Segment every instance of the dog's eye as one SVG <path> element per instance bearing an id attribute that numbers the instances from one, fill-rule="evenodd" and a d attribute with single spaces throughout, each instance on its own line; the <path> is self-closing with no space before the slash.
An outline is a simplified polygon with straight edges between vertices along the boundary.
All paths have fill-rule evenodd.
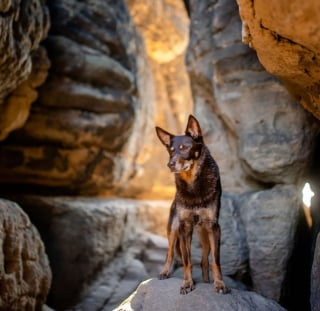
<path id="1" fill-rule="evenodd" d="M 185 148 L 184 145 L 179 145 L 179 149 L 182 150 Z"/>
<path id="2" fill-rule="evenodd" d="M 170 151 L 174 151 L 174 147 L 172 145 L 170 148 Z"/>

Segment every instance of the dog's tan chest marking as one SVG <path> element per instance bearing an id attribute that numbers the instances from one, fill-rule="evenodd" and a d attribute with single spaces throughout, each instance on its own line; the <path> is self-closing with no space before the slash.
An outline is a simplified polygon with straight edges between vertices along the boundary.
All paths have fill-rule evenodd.
<path id="1" fill-rule="evenodd" d="M 193 163 L 189 171 L 183 171 L 179 173 L 179 177 L 186 182 L 186 183 L 191 184 L 194 182 L 196 175 L 196 168 L 195 170 L 196 165 L 195 164 L 197 163 Z"/>

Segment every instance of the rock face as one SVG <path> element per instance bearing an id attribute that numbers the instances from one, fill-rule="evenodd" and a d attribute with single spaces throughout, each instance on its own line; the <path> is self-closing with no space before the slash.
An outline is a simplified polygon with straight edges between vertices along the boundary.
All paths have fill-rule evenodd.
<path id="1" fill-rule="evenodd" d="M 222 311 L 239 310 L 256 311 L 254 310 L 269 311 L 286 310 L 272 300 L 269 300 L 252 292 L 240 291 L 232 288 L 230 293 L 225 295 L 218 294 L 213 291 L 212 285 L 202 283 L 196 284 L 196 289 L 187 295 L 180 295 L 179 290 L 181 283 L 181 279 L 171 278 L 172 279 L 162 280 L 151 279 L 141 283 L 137 291 L 120 305 L 115 311 L 125 311 L 151 310 L 155 311 L 166 310 L 184 310 L 188 311 L 194 310 L 213 311 L 217 310 Z"/>
<path id="2" fill-rule="evenodd" d="M 154 123 L 174 132 L 179 134 L 183 133 L 188 115 L 193 111 L 193 102 L 190 87 L 190 82 L 186 67 L 185 60 L 186 49 L 189 41 L 189 19 L 183 1 L 179 0 L 126 0 L 129 9 L 134 21 L 142 35 L 145 43 L 148 58 L 153 78 L 155 98 L 155 110 Z M 159 141 L 156 135 L 153 127 L 149 136 L 143 136 L 143 140 L 146 141 L 147 148 L 143 153 L 146 160 L 142 166 L 141 175 L 134 182 L 137 188 L 142 188 L 142 184 L 147 191 L 142 192 L 141 196 L 151 198 L 155 197 L 172 198 L 174 189 L 169 170 L 163 169 L 163 162 L 154 160 L 160 158 L 166 159 L 167 153 L 163 146 Z M 154 171 L 158 172 L 155 177 Z"/>
<path id="3" fill-rule="evenodd" d="M 99 274 L 99 276 L 83 294 L 80 302 L 70 310 L 93 311 L 97 310 L 112 311 L 137 288 L 140 283 L 148 278 L 156 276 L 162 268 L 163 260 L 165 257 L 167 245 L 166 239 L 149 233 L 140 231 L 128 245 L 118 253 L 113 259 Z"/>
<path id="4" fill-rule="evenodd" d="M 183 1 L 175 0 L 149 0 L 145 1 L 141 0 L 126 0 L 137 27 L 143 32 L 146 43 L 146 46 L 148 55 L 158 63 L 167 63 L 179 56 L 184 54 L 188 43 L 188 27 L 189 23 L 186 10 Z"/>
<path id="5" fill-rule="evenodd" d="M 293 248 L 293 244 L 298 218 L 299 206 L 296 186 L 277 186 L 269 190 L 242 193 L 241 195 L 224 193 L 222 196 L 222 204 L 220 213 L 221 237 L 221 266 L 223 274 L 234 278 L 241 282 L 245 283 L 255 291 L 266 297 L 279 301 L 286 276 L 287 264 L 290 258 Z M 201 249 L 199 244 L 195 238 L 191 252 L 193 264 L 200 266 L 201 258 Z M 253 284 L 248 284 L 248 276 Z M 272 230 L 270 230 L 270 221 L 272 224 Z"/>
<path id="6" fill-rule="evenodd" d="M 291 256 L 294 245 L 295 233 L 298 221 L 299 204 L 298 191 L 296 187 L 292 186 L 277 186 L 269 190 L 260 191 L 242 195 L 239 202 L 239 208 L 245 228 L 246 236 L 246 241 L 249 252 L 248 271 L 252 280 L 254 290 L 266 297 L 279 301 L 281 296 L 281 291 L 284 285 L 287 269 L 287 265 Z M 270 230 L 270 222 L 272 225 Z"/>
<path id="7" fill-rule="evenodd" d="M 310 46 L 298 30 L 300 45 L 305 44 L 309 51 L 295 49 L 289 30 L 281 21 L 280 9 L 272 11 L 261 1 L 239 1 L 243 23 L 239 17 L 239 9 L 235 0 L 189 0 L 190 39 L 187 34 L 189 23 L 182 1 L 176 0 L 151 1 L 125 0 L 47 1 L 53 23 L 45 45 L 52 65 L 47 81 L 40 89 L 38 101 L 33 105 L 28 119 L 30 104 L 36 96 L 33 89 L 44 81 L 49 63 L 44 48 L 38 48 L 40 38 L 46 36 L 47 16 L 45 6 L 27 1 L 7 1 L 0 5 L 1 25 L 6 33 L 12 18 L 20 18 L 19 12 L 14 13 L 17 6 L 23 3 L 30 28 L 13 28 L 26 31 L 31 39 L 20 38 L 31 47 L 23 51 L 32 57 L 32 73 L 29 81 L 24 81 L 31 69 L 31 60 L 25 55 L 13 57 L 12 85 L 3 84 L 3 94 L 0 139 L 8 137 L 0 146 L 0 182 L 2 191 L 86 194 L 137 195 L 143 188 L 145 197 L 156 193 L 163 198 L 173 194 L 165 191 L 174 190 L 174 183 L 166 168 L 167 154 L 154 133 L 153 122 L 175 133 L 182 133 L 188 116 L 193 107 L 184 61 L 188 41 L 187 64 L 194 102 L 194 110 L 204 131 L 205 140 L 220 167 L 224 192 L 220 220 L 222 229 L 221 260 L 224 275 L 233 277 L 264 296 L 281 301 L 290 257 L 293 251 L 300 204 L 298 196 L 299 183 L 307 172 L 318 132 L 314 118 L 291 97 L 286 87 L 294 90 L 317 116 L 310 106 L 318 88 L 317 53 L 317 34 Z M 87 310 L 92 302 L 98 310 L 109 310 L 106 301 L 114 307 L 124 293 L 128 294 L 163 259 L 164 247 L 153 252 L 148 241 L 131 256 L 118 257 L 131 239 L 136 237 L 136 227 L 142 227 L 164 235 L 168 206 L 153 209 L 150 205 L 138 206 L 134 202 L 72 197 L 21 198 L 21 203 L 39 229 L 47 246 L 53 272 L 53 284 L 48 303 L 59 310 L 75 306 L 80 310 Z M 254 294 L 232 291 L 225 305 L 232 309 L 239 304 L 244 309 L 279 308 Z M 280 76 L 286 85 L 263 69 L 254 51 L 242 42 L 241 28 L 243 24 L 245 39 L 256 49 L 263 65 L 271 72 Z M 276 45 L 273 59 L 267 60 L 267 52 L 272 45 L 265 47 L 259 39 L 270 37 Z M 199 248 L 195 242 L 193 256 L 196 266 L 199 262 Z M 173 281 L 160 283 L 166 296 Z M 307 3 L 296 20 L 305 19 Z M 282 2 L 270 1 L 274 8 L 282 6 Z M 195 291 L 195 303 L 204 308 Z M 185 307 L 179 295 L 179 301 L 167 301 Z M 245 7 L 253 3 L 256 14 Z M 29 35 L 32 27 L 37 28 L 36 35 Z M 216 301 L 221 304 L 225 296 L 217 296 Z M 0 45 L 9 42 L 2 35 Z M 284 69 L 278 63 L 289 60 Z M 9 133 L 23 124 L 22 129 Z M 258 16 L 262 22 L 257 29 Z M 278 62 L 275 70 L 272 61 Z M 37 17 L 29 19 L 29 13 Z M 4 65 L 10 64 L 1 58 Z M 118 281 L 110 285 L 115 277 Z"/>
<path id="8" fill-rule="evenodd" d="M 47 247 L 47 251 L 53 274 L 52 286 L 48 298 L 48 304 L 54 308 L 65 309 L 73 306 L 80 301 L 81 294 L 86 291 L 88 286 L 97 278 L 99 273 L 107 266 L 121 249 L 126 249 L 125 245 L 136 236 L 137 232 L 143 228 L 148 229 L 155 225 L 147 220 L 152 218 L 147 216 L 145 210 L 157 212 L 161 210 L 168 209 L 167 202 L 149 203 L 145 201 L 104 199 L 83 197 L 47 197 L 27 196 L 16 199 L 30 216 L 31 220 L 39 229 L 41 235 Z M 164 227 L 165 223 L 159 226 Z"/>
<path id="9" fill-rule="evenodd" d="M 309 1 L 302 3 L 296 0 L 290 2 L 289 7 L 286 1 L 282 1 L 273 0 L 267 3 L 261 0 L 257 1 L 245 0 L 237 0 L 240 9 L 240 13 L 243 23 L 243 41 L 256 50 L 260 61 L 268 71 L 284 80 L 289 89 L 296 97 L 306 109 L 313 113 L 316 118 L 320 119 L 319 85 L 320 75 L 319 40 L 320 26 L 318 22 L 317 15 L 320 11 L 320 4 L 316 1 Z"/>
<path id="10" fill-rule="evenodd" d="M 314 143 L 317 133 L 316 123 L 312 116 L 296 103 L 280 80 L 266 72 L 260 63 L 254 51 L 242 43 L 241 30 L 241 22 L 236 1 L 190 0 L 191 26 L 190 42 L 187 54 L 187 61 L 195 107 L 195 112 L 204 130 L 205 140 L 219 166 L 225 195 L 221 212 L 222 234 L 222 264 L 226 259 L 225 272 L 240 275 L 242 266 L 244 274 L 248 272 L 252 281 L 254 290 L 269 298 L 280 300 L 288 264 L 294 244 L 295 233 L 298 222 L 300 201 L 298 197 L 298 181 L 307 173 L 312 157 Z M 235 237 L 230 240 L 224 234 L 224 229 L 227 234 L 231 234 Z M 224 206 L 229 216 L 224 219 Z M 275 245 L 275 252 L 268 247 Z M 225 250 L 231 247 L 229 256 Z M 237 258 L 238 262 L 234 262 L 231 258 Z M 249 268 L 245 263 L 249 259 Z"/>
<path id="11" fill-rule="evenodd" d="M 266 72 L 260 64 L 254 52 L 241 42 L 241 23 L 236 2 L 229 0 L 224 2 L 204 1 L 191 3 L 191 35 L 188 53 L 188 67 L 190 74 L 195 102 L 195 111 L 206 130 L 206 139 L 222 171 L 222 182 L 225 190 L 238 192 L 259 188 L 264 185 L 282 183 L 288 184 L 293 183 L 306 171 L 312 150 L 312 143 L 316 134 L 312 119 L 291 97 L 281 82 Z M 211 37 L 211 41 L 203 39 Z"/>
<path id="12" fill-rule="evenodd" d="M 45 251 L 44 246 L 41 240 L 38 232 L 31 223 L 27 215 L 13 202 L 4 200 L 0 200 L 0 281 L 1 287 L 0 306 L 0 310 L 9 310 L 13 311 L 30 310 L 41 310 L 45 302 L 50 287 L 51 279 L 51 273 L 48 260 Z"/>
<path id="13" fill-rule="evenodd" d="M 81 310 L 90 310 L 88 306 L 94 301 L 99 305 L 98 309 L 103 306 L 105 301 L 115 306 L 122 299 L 130 294 L 140 282 L 148 276 L 156 276 L 160 271 L 164 262 L 167 245 L 166 243 L 152 251 L 158 242 L 137 242 L 136 234 L 141 228 L 157 234 L 164 234 L 171 201 L 158 201 L 154 202 L 135 200 L 123 200 L 65 197 L 47 197 L 25 196 L 15 198 L 30 216 L 33 223 L 37 226 L 46 245 L 53 273 L 52 287 L 48 299 L 49 305 L 59 309 L 71 307 L 77 304 Z M 235 278 L 239 281 L 247 283 L 248 276 L 253 284 L 247 284 L 263 295 L 279 300 L 286 272 L 286 265 L 291 254 L 298 212 L 298 200 L 295 186 L 278 186 L 268 190 L 235 194 L 223 193 L 220 220 L 222 234 L 221 249 L 221 262 L 223 274 Z M 125 294 L 114 295 L 118 290 L 114 280 L 121 278 L 121 271 L 130 271 L 130 260 L 141 260 L 145 266 L 134 279 L 122 280 L 124 288 L 129 288 Z M 192 251 L 192 261 L 195 267 L 200 267 L 201 251 L 195 235 Z M 105 299 L 96 297 L 95 293 L 103 291 Z M 128 250 L 126 246 L 133 238 L 135 242 Z M 156 267 L 152 267 L 148 262 L 156 260 Z M 270 221 L 273 225 L 273 230 L 270 230 Z M 150 274 L 142 273 L 145 269 Z M 104 291 L 106 285 L 109 290 Z M 119 254 L 122 249 L 123 255 Z"/>
<path id="14" fill-rule="evenodd" d="M 19 128 L 24 124 L 29 114 L 31 105 L 35 100 L 37 96 L 36 88 L 44 82 L 48 71 L 49 63 L 45 50 L 39 46 L 41 40 L 45 38 L 47 34 L 49 26 L 49 13 L 47 8 L 41 0 L 12 1 L 10 0 L 3 2 L 0 6 L 0 12 L 1 16 L 0 23 L 0 82 L 0 141 L 5 139 L 12 130 Z"/>
<path id="15" fill-rule="evenodd" d="M 13 133 L 0 149 L 3 166 L 0 176 L 0 182 L 23 185 L 23 189 L 32 192 L 48 190 L 61 194 L 75 194 L 114 193 L 131 196 L 156 194 L 171 197 L 173 189 L 169 173 L 154 157 L 166 155 L 154 132 L 154 123 L 182 132 L 188 115 L 192 110 L 192 98 L 184 59 L 188 42 L 189 22 L 184 4 L 181 0 L 168 1 L 160 0 L 147 2 L 138 0 L 116 1 L 88 0 L 80 3 L 74 0 L 47 2 L 51 17 L 50 32 L 45 44 L 52 65 L 46 83 L 41 87 L 39 99 L 32 109 L 30 117 L 22 129 Z M 10 123 L 4 136 L 24 123 L 29 115 L 30 106 L 22 116 L 21 93 L 20 88 L 12 99 L 13 107 L 4 118 L 2 124 Z M 19 126 L 11 120 L 19 112 Z M 155 177 L 154 171 L 160 172 Z"/>
<path id="16" fill-rule="evenodd" d="M 55 188 L 62 192 L 71 192 L 94 193 L 116 187 L 121 188 L 122 182 L 136 171 L 135 162 L 143 144 L 137 145 L 138 133 L 142 135 L 147 131 L 150 120 L 149 112 L 152 108 L 152 104 L 147 106 L 142 97 L 148 99 L 148 66 L 145 62 L 143 46 L 131 20 L 124 1 L 89 1 L 81 2 L 69 0 L 67 1 L 50 1 L 48 5 L 52 19 L 52 24 L 49 35 L 45 43 L 52 65 L 48 79 L 40 91 L 39 99 L 33 109 L 27 123 L 21 130 L 15 132 L 0 150 L 3 168 L 0 180 L 7 182 Z M 10 161 L 10 169 L 5 169 Z M 142 86 L 145 90 L 141 96 Z"/>

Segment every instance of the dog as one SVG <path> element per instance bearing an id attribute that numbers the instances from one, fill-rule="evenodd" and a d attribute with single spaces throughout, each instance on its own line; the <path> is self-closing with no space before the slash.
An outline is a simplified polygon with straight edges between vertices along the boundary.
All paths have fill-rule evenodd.
<path id="1" fill-rule="evenodd" d="M 220 264 L 220 226 L 218 222 L 222 189 L 220 179 L 219 170 L 218 166 L 204 143 L 201 129 L 199 123 L 195 117 L 190 115 L 188 119 L 185 135 L 177 136 L 173 135 L 159 127 L 156 127 L 156 132 L 158 137 L 169 153 L 169 157 L 168 168 L 175 174 L 176 194 L 170 209 L 170 213 L 167 227 L 168 249 L 164 266 L 162 271 L 159 276 L 159 279 L 165 279 L 169 277 L 170 270 L 174 256 L 174 248 L 183 263 L 183 281 L 180 290 L 180 294 L 187 294 L 195 289 L 195 285 L 192 276 L 191 251 L 191 243 L 193 228 L 197 231 L 202 249 L 202 255 L 201 264 L 203 281 L 210 284 L 209 273 L 209 264 L 208 257 L 211 250 L 212 257 L 212 274 L 214 281 L 213 287 L 216 292 L 226 294 L 228 290 L 223 281 Z"/>

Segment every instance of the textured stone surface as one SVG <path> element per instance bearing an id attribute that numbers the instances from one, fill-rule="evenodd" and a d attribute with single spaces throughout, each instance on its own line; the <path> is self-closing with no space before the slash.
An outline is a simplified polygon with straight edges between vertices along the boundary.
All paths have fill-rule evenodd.
<path id="1" fill-rule="evenodd" d="M 243 41 L 256 50 L 260 61 L 269 72 L 283 79 L 287 85 L 289 89 L 303 105 L 307 109 L 311 112 L 319 119 L 320 117 L 319 86 L 320 75 L 319 40 L 320 26 L 317 17 L 320 11 L 320 4 L 316 1 L 310 1 L 302 2 L 295 0 L 290 2 L 290 6 L 286 1 L 273 0 L 267 3 L 265 1 L 237 0 L 240 9 L 240 13 L 243 23 Z"/>
<path id="2" fill-rule="evenodd" d="M 38 95 L 36 88 L 42 84 L 46 79 L 50 63 L 45 48 L 40 47 L 32 53 L 31 58 L 33 63 L 31 72 L 27 79 L 18 86 L 9 96 L 5 101 L 1 108 L 1 125 L 0 140 L 4 139 L 14 130 L 23 126 L 29 116 L 32 103 L 37 99 Z"/>
<path id="3" fill-rule="evenodd" d="M 3 165 L 0 176 L 0 183 L 23 185 L 23 191 L 34 192 L 38 191 L 63 194 L 93 194 L 98 193 L 150 197 L 155 194 L 171 199 L 173 189 L 169 171 L 164 169 L 161 162 L 153 160 L 159 156 L 165 157 L 165 151 L 158 142 L 154 130 L 154 123 L 181 133 L 188 115 L 192 110 L 192 101 L 189 82 L 184 59 L 188 42 L 189 20 L 183 2 L 179 0 L 169 1 L 116 1 L 89 0 L 80 2 L 74 0 L 62 1 L 47 1 L 51 17 L 51 28 L 45 44 L 51 63 L 48 79 L 40 89 L 39 97 L 25 125 L 11 135 L 0 148 L 0 155 Z M 1 118 L 6 128 L 3 137 L 24 123 L 29 115 L 31 101 L 25 102 L 26 95 L 19 88 L 13 100 L 15 104 Z M 47 69 L 42 59 L 43 69 Z M 20 111 L 19 119 L 15 114 Z M 29 94 L 35 100 L 35 94 Z M 24 86 L 23 90 L 31 91 Z"/>
<path id="4" fill-rule="evenodd" d="M 82 293 L 82 297 L 80 302 L 69 311 L 92 311 L 97 310 L 112 311 L 117 305 L 131 294 L 137 288 L 140 283 L 150 277 L 156 276 L 161 271 L 163 260 L 165 257 L 167 244 L 166 239 L 153 235 L 149 233 L 140 231 L 113 259 L 100 273 L 97 279 L 91 284 L 87 290 Z M 153 254 L 151 258 L 145 255 L 146 250 L 150 254 L 161 253 L 161 260 L 157 259 Z"/>
<path id="5" fill-rule="evenodd" d="M 184 49 L 187 43 L 186 28 L 187 18 L 181 2 L 173 0 L 161 1 L 127 1 L 129 9 L 145 40 L 147 56 L 142 41 L 136 31 L 124 1 L 74 0 L 47 1 L 52 17 L 52 27 L 46 46 L 52 65 L 49 78 L 41 89 L 39 97 L 24 128 L 10 135 L 0 148 L 0 182 L 4 185 L 1 189 L 20 192 L 45 190 L 52 195 L 54 190 L 61 193 L 87 193 L 104 192 L 115 195 L 136 195 L 142 188 L 147 190 L 142 194 L 149 197 L 156 193 L 164 197 L 172 196 L 165 191 L 174 189 L 173 177 L 166 168 L 167 154 L 159 142 L 152 127 L 155 119 L 157 124 L 175 133 L 183 133 L 187 115 L 192 111 L 189 82 L 184 69 Z M 221 170 L 224 193 L 220 222 L 222 229 L 221 258 L 223 273 L 242 281 L 251 280 L 253 289 L 269 297 L 279 299 L 293 245 L 299 204 L 295 184 L 306 172 L 312 155 L 313 141 L 316 134 L 313 118 L 292 99 L 282 83 L 263 69 L 254 51 L 242 43 L 240 18 L 236 2 L 231 0 L 190 0 L 191 34 L 187 58 L 196 115 L 199 119 L 207 142 Z M 162 265 L 165 249 L 151 246 L 137 248 L 138 253 L 130 257 L 115 257 L 130 237 L 135 237 L 135 227 L 141 224 L 154 232 L 164 234 L 168 208 L 144 206 L 137 207 L 136 203 L 110 204 L 117 209 L 116 213 L 98 200 L 73 198 L 43 198 L 38 201 L 25 202 L 28 210 L 39 227 L 50 252 L 54 274 L 54 283 L 51 298 L 52 304 L 68 306 L 83 298 L 79 308 L 97 302 L 97 309 L 107 308 L 106 299 L 113 306 L 136 286 L 146 274 Z M 41 83 L 48 65 L 44 50 L 37 50 L 39 76 L 35 81 Z M 196 266 L 199 262 L 199 248 L 195 244 L 192 255 Z M 262 20 L 269 27 L 279 27 L 268 15 Z M 107 280 L 110 270 L 118 281 L 109 286 Z M 26 85 L 16 90 L 15 103 L 19 103 L 18 99 Z M 88 292 L 89 286 L 101 272 L 101 277 Z M 18 124 L 22 124 L 28 115 L 24 112 Z M 118 268 L 110 263 L 119 260 Z M 8 13 L 5 2 L 1 8 Z M 286 25 L 280 25 L 284 35 Z M 174 40 L 168 36 L 171 31 L 174 35 Z M 128 275 L 121 275 L 121 271 L 128 271 Z M 254 2 L 263 8 L 266 4 Z M 12 187 L 13 183 L 24 187 Z M 131 272 L 138 272 L 131 278 Z M 276 9 L 274 15 L 280 16 Z"/>
<path id="6" fill-rule="evenodd" d="M 247 284 L 253 290 L 266 297 L 279 301 L 287 271 L 287 264 L 292 254 L 300 205 L 296 185 L 278 185 L 271 189 L 237 194 L 224 193 L 222 197 L 222 204 L 220 213 L 221 237 L 221 266 L 223 274 L 234 278 L 244 283 L 251 279 L 252 284 Z M 201 249 L 195 240 L 192 251 L 193 262 L 199 265 L 201 260 Z"/>
<path id="7" fill-rule="evenodd" d="M 241 42 L 241 23 L 236 2 L 232 0 L 224 1 L 203 1 L 197 2 L 191 1 L 191 35 L 188 53 L 188 69 L 190 74 L 195 105 L 195 111 L 205 129 L 206 139 L 220 167 L 223 187 L 225 190 L 237 192 L 259 188 L 259 183 L 295 183 L 306 169 L 312 152 L 312 143 L 316 134 L 312 118 L 292 98 L 280 81 L 266 72 L 259 62 L 254 52 Z"/>
<path id="8" fill-rule="evenodd" d="M 320 309 L 320 281 L 319 277 L 320 273 L 320 234 L 318 234 L 314 254 L 312 266 L 311 279 L 311 295 L 310 299 L 311 309 L 313 311 L 319 311 Z"/>
<path id="9" fill-rule="evenodd" d="M 249 268 L 254 290 L 266 297 L 279 301 L 281 295 L 281 291 L 287 271 L 287 265 L 291 256 L 294 245 L 294 240 L 297 226 L 300 203 L 297 192 L 297 187 L 288 185 L 284 186 L 279 185 L 271 189 L 242 195 L 239 201 L 239 208 L 244 225 L 246 234 L 246 241 L 249 252 Z"/>
<path id="10" fill-rule="evenodd" d="M 166 63 L 172 61 L 178 56 L 185 53 L 188 42 L 188 27 L 189 23 L 186 11 L 182 0 L 126 0 L 130 9 L 132 15 L 138 28 L 143 32 L 146 43 L 147 51 L 149 56 L 158 63 Z"/>
<path id="11" fill-rule="evenodd" d="M 270 298 L 279 300 L 284 287 L 287 268 L 294 245 L 295 234 L 299 216 L 298 183 L 307 173 L 313 157 L 314 142 L 318 133 L 316 120 L 296 102 L 281 81 L 267 72 L 260 63 L 255 52 L 242 42 L 241 25 L 238 4 L 234 0 L 222 1 L 207 0 L 195 1 L 190 0 L 191 25 L 190 30 L 190 41 L 187 54 L 187 62 L 195 108 L 195 114 L 200 121 L 206 141 L 220 168 L 223 190 L 228 193 L 229 201 L 227 205 L 238 219 L 230 226 L 225 226 L 230 218 L 223 219 L 223 208 L 221 212 L 222 234 L 222 268 L 226 259 L 226 271 L 236 271 L 235 276 L 244 280 L 247 275 L 253 282 L 253 289 Z M 230 243 L 230 249 L 224 247 L 224 231 L 236 237 Z"/>
<path id="12" fill-rule="evenodd" d="M 221 228 L 221 246 L 220 251 L 222 274 L 237 277 L 240 279 L 244 277 L 244 275 L 248 273 L 248 263 L 250 252 L 250 250 L 247 244 L 245 226 L 241 219 L 241 215 L 242 211 L 239 207 L 238 201 L 240 197 L 224 193 L 222 197 L 222 206 L 220 213 L 219 221 Z"/>
<path id="13" fill-rule="evenodd" d="M 206 284 L 197 284 L 196 289 L 187 295 L 180 295 L 179 290 L 181 283 L 181 279 L 171 278 L 172 279 L 162 280 L 151 279 L 146 281 L 141 284 L 135 293 L 134 293 L 117 308 L 115 310 L 119 311 L 140 310 L 152 310 L 156 311 L 165 310 L 187 310 L 185 311 L 198 310 L 208 311 L 217 310 L 221 311 L 242 310 L 263 310 L 268 311 L 285 310 L 275 302 L 258 295 L 256 293 L 232 289 L 229 294 L 223 295 L 213 292 L 212 285 Z"/>
<path id="14" fill-rule="evenodd" d="M 16 203 L 2 199 L 0 202 L 0 280 L 1 287 L 0 302 L 0 310 L 9 310 L 13 311 L 30 310 L 41 310 L 46 300 L 51 281 L 51 273 L 46 253 L 38 232 L 31 223 L 28 217 L 20 208 Z"/>
<path id="15" fill-rule="evenodd" d="M 137 145 L 137 141 L 149 128 L 152 103 L 146 103 L 150 98 L 148 65 L 145 57 L 143 44 L 135 29 L 124 1 L 69 1 L 49 1 L 48 6 L 51 14 L 52 26 L 45 44 L 52 64 L 47 81 L 40 91 L 39 99 L 34 107 L 28 120 L 24 127 L 9 137 L 0 151 L 3 164 L 13 159 L 9 169 L 4 169 L 0 175 L 0 181 L 54 188 L 60 192 L 95 193 L 128 186 L 124 182 L 138 170 L 138 157 L 144 144 Z"/>
<path id="16" fill-rule="evenodd" d="M 193 104 L 190 87 L 190 83 L 185 62 L 185 55 L 189 37 L 189 19 L 183 1 L 179 0 L 127 0 L 128 7 L 136 25 L 143 37 L 145 44 L 152 75 L 154 85 L 155 103 L 155 109 L 154 124 L 158 125 L 178 134 L 183 133 L 188 116 L 193 111 Z M 163 163 L 154 159 L 166 159 L 167 153 L 163 147 L 159 142 L 153 127 L 151 133 L 142 137 L 146 144 L 146 148 L 143 153 L 146 160 L 143 165 L 140 174 L 135 181 L 135 185 L 140 188 L 144 185 L 144 188 L 148 190 L 144 192 L 140 196 L 151 198 L 155 197 L 172 198 L 174 189 L 169 170 L 164 169 Z M 157 174 L 153 174 L 156 170 Z"/>
<path id="17" fill-rule="evenodd" d="M 98 310 L 109 311 L 113 310 L 136 289 L 141 282 L 151 277 L 156 277 L 162 269 L 167 249 L 167 240 L 163 238 L 145 231 L 139 231 L 137 235 L 119 251 L 109 264 L 104 267 L 95 281 L 83 292 L 79 303 L 67 311 L 93 311 Z M 223 278 L 229 288 L 245 289 L 244 285 L 227 277 Z M 196 283 L 202 283 L 201 269 L 199 265 L 195 265 L 193 271 L 193 277 Z M 182 268 L 178 268 L 174 272 L 172 276 L 177 277 L 181 280 L 182 276 Z"/>
<path id="18" fill-rule="evenodd" d="M 40 41 L 46 37 L 49 26 L 49 15 L 48 10 L 43 1 L 39 0 L 14 1 L 9 0 L 3 2 L 0 7 L 0 12 L 1 16 L 0 23 L 0 82 L 0 140 L 4 140 L 12 130 L 19 128 L 24 124 L 29 114 L 31 105 L 35 100 L 37 96 L 36 88 L 44 82 L 48 71 L 49 61 L 43 48 L 39 47 Z"/>
<path id="19" fill-rule="evenodd" d="M 32 220 L 38 227 L 46 245 L 53 272 L 53 282 L 48 302 L 54 307 L 65 308 L 77 304 L 80 309 L 94 300 L 98 299 L 94 294 L 97 288 L 108 286 L 108 295 L 104 298 L 115 305 L 129 293 L 129 289 L 133 290 L 146 274 L 127 282 L 125 275 L 123 283 L 129 286 L 126 291 L 119 292 L 119 283 L 122 278 L 121 269 L 129 269 L 130 258 L 134 258 L 142 262 L 149 276 L 156 276 L 161 270 L 165 257 L 167 245 L 165 238 L 150 237 L 137 239 L 136 234 L 140 228 L 165 236 L 167 219 L 170 205 L 169 201 L 148 202 L 150 201 L 60 197 L 44 197 L 26 196 L 17 200 L 29 214 Z M 272 189 L 256 192 L 249 192 L 238 195 L 223 193 L 220 220 L 222 234 L 221 249 L 221 264 L 224 275 L 236 278 L 238 281 L 246 283 L 249 276 L 252 280 L 252 289 L 274 299 L 279 299 L 286 271 L 286 264 L 292 252 L 292 243 L 297 220 L 298 204 L 295 186 L 278 186 Z M 195 234 L 192 250 L 192 259 L 195 269 L 195 278 L 201 282 L 198 271 L 200 266 L 201 252 Z M 132 245 L 130 253 L 126 246 L 129 241 Z M 174 274 L 181 276 L 181 271 Z M 103 302 L 95 302 L 103 306 Z M 272 230 L 269 229 L 272 221 Z M 119 255 L 121 249 L 123 254 Z"/>
<path id="20" fill-rule="evenodd" d="M 153 221 L 154 217 L 149 216 L 144 212 L 149 209 L 149 213 L 167 210 L 167 202 L 154 202 L 117 199 L 104 199 L 84 197 L 48 197 L 26 196 L 24 197 L 16 198 L 38 228 L 46 246 L 53 274 L 52 286 L 48 299 L 48 304 L 55 308 L 64 309 L 78 303 L 81 295 L 92 282 L 97 278 L 104 267 L 109 264 L 119 250 L 124 249 L 127 242 L 134 238 L 137 232 L 142 228 L 148 229 L 161 222 L 159 214 L 157 222 Z"/>

